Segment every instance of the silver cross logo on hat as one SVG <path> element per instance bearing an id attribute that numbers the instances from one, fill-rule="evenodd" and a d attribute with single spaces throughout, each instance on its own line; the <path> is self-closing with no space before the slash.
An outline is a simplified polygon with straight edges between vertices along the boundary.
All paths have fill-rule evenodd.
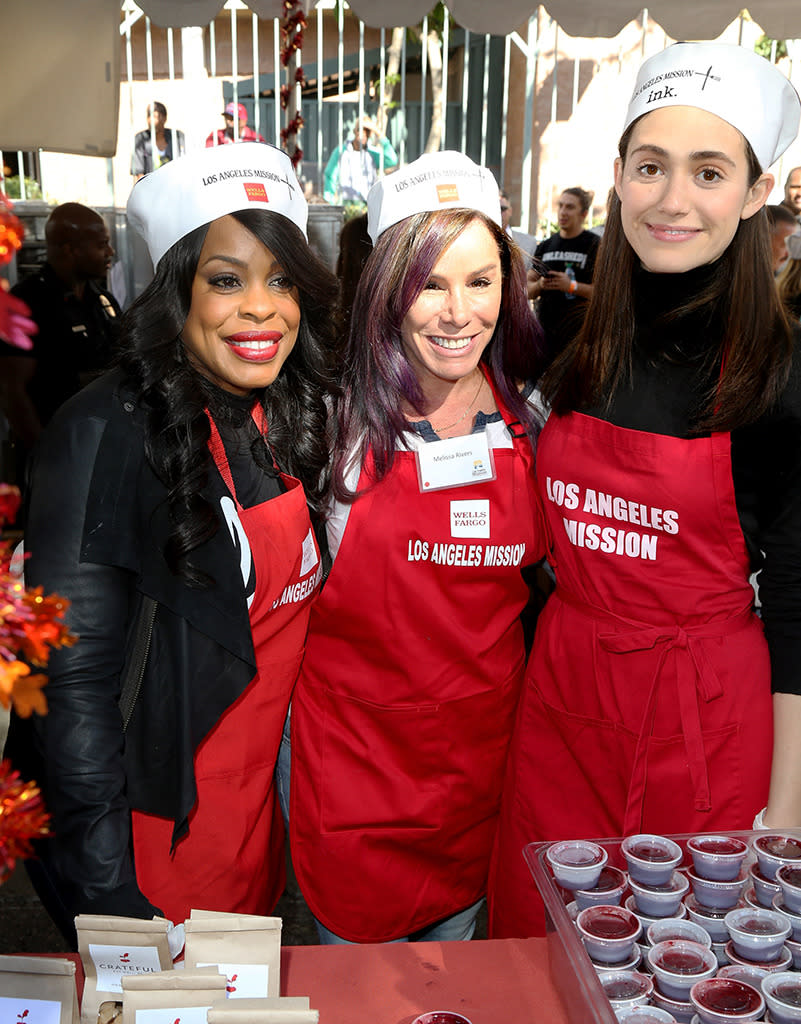
<path id="1" fill-rule="evenodd" d="M 699 71 L 693 72 L 697 75 L 702 75 L 706 79 L 701 87 L 702 91 L 705 89 L 710 77 L 713 81 L 720 82 L 722 77 L 718 76 L 712 75 L 712 66 L 710 65 L 706 72 Z"/>

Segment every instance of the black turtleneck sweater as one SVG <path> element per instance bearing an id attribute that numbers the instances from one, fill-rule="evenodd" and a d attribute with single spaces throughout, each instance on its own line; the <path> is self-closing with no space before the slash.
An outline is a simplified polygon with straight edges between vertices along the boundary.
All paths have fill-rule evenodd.
<path id="1" fill-rule="evenodd" d="M 759 591 L 772 668 L 773 691 L 801 693 L 801 347 L 801 332 L 796 331 L 796 351 L 789 379 L 777 406 L 755 423 L 731 431 L 732 469 L 737 509 L 754 571 L 760 570 Z M 710 271 L 704 267 L 682 274 L 653 274 L 640 270 L 634 282 L 637 331 L 633 348 L 632 381 L 619 386 L 610 408 L 590 408 L 584 411 L 621 427 L 677 437 L 690 437 L 692 421 L 699 411 L 709 378 L 702 366 L 712 344 L 716 345 L 721 323 L 714 312 L 693 313 L 670 322 L 660 322 L 660 316 L 683 305 L 698 289 Z"/>
<path id="2" fill-rule="evenodd" d="M 260 398 L 256 393 L 246 396 L 240 396 L 226 392 L 207 381 L 209 407 L 221 437 L 236 491 L 236 497 L 242 508 L 250 508 L 278 496 L 286 490 L 273 464 L 271 454 L 261 435 L 251 414 L 254 403 Z"/>

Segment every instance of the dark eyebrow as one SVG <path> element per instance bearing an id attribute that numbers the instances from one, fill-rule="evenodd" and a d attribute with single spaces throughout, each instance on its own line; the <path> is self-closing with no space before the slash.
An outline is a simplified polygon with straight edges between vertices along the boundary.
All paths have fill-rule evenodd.
<path id="1" fill-rule="evenodd" d="M 247 267 L 247 262 L 230 255 L 224 254 L 211 254 L 198 266 L 205 266 L 211 262 L 218 261 L 226 263 L 236 267 L 246 269 Z M 279 261 L 275 260 L 270 267 L 268 273 L 272 274 L 278 271 L 283 272 L 283 266 Z"/>
<path id="2" fill-rule="evenodd" d="M 497 268 L 497 263 L 491 263 L 483 267 L 472 271 L 468 276 L 479 276 L 488 273 L 489 271 Z M 437 275 L 433 270 L 429 277 L 431 279 L 435 279 L 443 275 Z"/>
<path id="3" fill-rule="evenodd" d="M 736 166 L 735 162 L 726 154 L 721 151 L 704 150 L 691 152 L 689 155 L 691 161 L 713 160 L 724 162 L 732 167 Z M 654 144 L 646 144 L 639 145 L 632 151 L 632 155 L 642 152 L 647 153 L 652 153 L 666 158 L 670 155 L 667 150 Z"/>
<path id="4" fill-rule="evenodd" d="M 219 261 L 228 263 L 238 267 L 244 267 L 246 264 L 242 261 L 232 256 L 224 254 L 211 254 L 202 262 L 204 266 L 209 263 L 215 261 Z"/>
<path id="5" fill-rule="evenodd" d="M 726 154 L 720 151 L 698 151 L 690 154 L 691 160 L 711 160 L 725 163 L 732 167 L 736 167 L 736 163 Z"/>

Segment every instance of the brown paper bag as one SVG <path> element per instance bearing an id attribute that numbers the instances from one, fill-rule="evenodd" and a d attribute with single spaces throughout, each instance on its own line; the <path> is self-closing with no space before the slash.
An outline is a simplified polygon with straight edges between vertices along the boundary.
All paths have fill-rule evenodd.
<path id="1" fill-rule="evenodd" d="M 76 964 L 70 960 L 62 958 L 0 955 L 0 1023 L 22 1021 L 26 1024 L 78 1024 L 79 1019 L 76 982 Z"/>
<path id="2" fill-rule="evenodd" d="M 172 964 L 167 941 L 168 922 L 163 919 L 146 920 L 100 915 L 79 915 L 75 919 L 80 954 L 86 978 L 81 1008 L 81 1024 L 98 1024 L 98 1015 L 101 1004 L 105 1002 L 122 1002 L 121 980 L 123 976 L 154 973 L 171 970 Z M 110 1007 L 104 1007 L 104 1019 L 108 1019 Z"/>
<path id="3" fill-rule="evenodd" d="M 280 990 L 281 919 L 276 917 L 262 917 L 255 915 L 228 915 L 193 911 L 190 919 L 185 922 L 186 943 L 185 960 L 187 967 L 217 965 L 227 979 L 227 995 L 231 999 L 277 997 Z"/>
<path id="4" fill-rule="evenodd" d="M 275 999 L 247 999 L 229 1000 L 224 1003 L 213 1005 L 208 1012 L 208 1024 L 319 1024 L 319 1011 L 309 1009 L 308 1005 L 309 1001 L 308 997 L 282 997 Z"/>
<path id="5" fill-rule="evenodd" d="M 268 1009 L 301 1010 L 309 1010 L 310 1001 L 308 996 L 287 996 L 283 997 L 268 997 L 263 999 L 253 998 L 246 998 L 216 1002 L 212 1007 L 212 1011 L 225 1010 L 227 1015 L 223 1019 L 241 1022 L 247 1017 L 248 1012 L 255 1009 L 260 1010 Z"/>
<path id="6" fill-rule="evenodd" d="M 204 970 L 172 970 L 154 974 L 129 975 L 122 979 L 123 999 L 123 1021 L 132 1024 L 186 1024 L 207 1024 L 207 1011 L 216 1002 L 221 1002 L 225 992 L 226 979 L 212 967 Z"/>

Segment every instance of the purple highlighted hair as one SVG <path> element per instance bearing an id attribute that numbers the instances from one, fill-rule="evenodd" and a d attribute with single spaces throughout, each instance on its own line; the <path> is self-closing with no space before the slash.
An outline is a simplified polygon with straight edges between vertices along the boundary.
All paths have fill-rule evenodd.
<path id="1" fill-rule="evenodd" d="M 352 501 L 357 496 L 345 485 L 345 475 L 355 452 L 358 463 L 363 463 L 368 448 L 371 452 L 375 483 L 383 479 L 393 464 L 396 442 L 409 427 L 402 410 L 405 404 L 423 413 L 423 393 L 402 345 L 401 328 L 405 316 L 425 286 L 440 256 L 471 222 L 478 219 L 487 227 L 499 249 L 503 279 L 501 306 L 495 333 L 481 357 L 503 402 L 534 441 L 538 426 L 519 390 L 521 382 L 539 377 L 543 348 L 540 328 L 529 306 L 526 294 L 526 270 L 523 255 L 512 240 L 493 222 L 474 210 L 452 210 L 415 214 L 387 229 L 380 237 L 363 271 L 354 301 L 350 333 L 345 352 L 341 399 L 338 406 L 332 490 L 339 501 Z"/>

